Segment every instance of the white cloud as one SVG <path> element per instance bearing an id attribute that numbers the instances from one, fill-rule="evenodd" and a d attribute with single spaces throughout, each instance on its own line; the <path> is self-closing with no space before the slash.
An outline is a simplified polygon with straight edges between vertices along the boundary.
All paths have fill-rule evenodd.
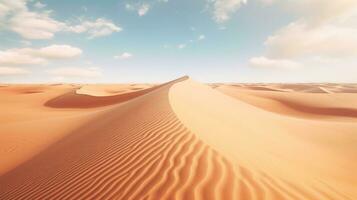
<path id="1" fill-rule="evenodd" d="M 122 31 L 122 28 L 116 25 L 109 20 L 103 18 L 99 18 L 94 21 L 85 21 L 81 22 L 81 24 L 73 26 L 68 26 L 67 29 L 68 30 L 72 32 L 78 33 L 82 33 L 86 32 L 89 36 L 89 38 L 94 38 L 109 35 L 113 33 L 114 32 L 118 32 Z"/>
<path id="2" fill-rule="evenodd" d="M 4 6 L 6 5 L 0 4 L 0 19 L 4 17 L 7 13 L 9 9 L 7 8 L 9 7 Z"/>
<path id="3" fill-rule="evenodd" d="M 281 3 L 284 7 L 297 14 L 298 18 L 287 25 L 281 28 L 265 40 L 266 51 L 263 57 L 269 60 L 289 60 L 293 62 L 303 61 L 304 65 L 314 63 L 316 63 L 316 57 L 319 60 L 343 60 L 353 58 L 357 55 L 357 23 L 357 1 L 353 0 L 310 0 L 288 1 L 276 0 L 276 3 Z M 325 63 L 325 67 L 332 65 L 337 62 Z M 350 63 L 356 63 L 357 59 L 356 62 L 347 62 Z"/>
<path id="4" fill-rule="evenodd" d="M 151 7 L 150 4 L 146 3 L 144 3 L 138 4 L 140 3 L 135 4 L 131 4 L 127 3 L 125 6 L 127 10 L 131 11 L 135 11 L 137 12 L 139 16 L 143 16 L 146 15 L 150 8 Z"/>
<path id="5" fill-rule="evenodd" d="M 46 60 L 40 57 L 34 56 L 28 53 L 29 52 L 27 51 L 32 49 L 25 48 L 23 49 L 11 49 L 4 51 L 0 51 L 0 65 L 12 65 L 31 64 L 42 64 L 46 62 Z"/>
<path id="6" fill-rule="evenodd" d="M 31 73 L 27 70 L 21 68 L 13 67 L 0 67 L 0 76 L 13 75 L 21 75 L 28 74 Z"/>
<path id="7" fill-rule="evenodd" d="M 54 82 L 60 82 L 65 81 L 65 77 L 61 76 L 56 76 L 52 78 L 51 81 Z"/>
<path id="8" fill-rule="evenodd" d="M 126 5 L 125 3 L 125 7 L 126 9 L 132 11 L 130 10 L 135 10 L 135 8 L 134 4 L 127 3 Z"/>
<path id="9" fill-rule="evenodd" d="M 27 0 L 14 0 L 10 1 L 0 1 L 0 9 L 1 13 L 0 24 L 3 24 L 4 28 L 15 32 L 19 34 L 23 37 L 29 39 L 48 39 L 53 37 L 54 33 L 60 30 L 63 23 L 57 21 L 49 17 L 49 11 L 37 12 L 39 13 L 29 11 L 27 4 Z"/>
<path id="10" fill-rule="evenodd" d="M 81 55 L 82 51 L 81 49 L 67 45 L 53 45 L 37 49 L 31 48 L 27 48 L 9 49 L 4 51 L 0 51 L 0 64 L 13 65 L 30 64 L 42 64 L 46 63 L 48 59 L 66 59 L 76 57 Z"/>
<path id="11" fill-rule="evenodd" d="M 274 3 L 275 3 L 276 0 L 259 0 L 265 5 L 270 5 Z"/>
<path id="12" fill-rule="evenodd" d="M 300 67 L 302 66 L 298 63 L 290 60 L 282 59 L 271 59 L 261 56 L 263 57 L 254 57 L 250 59 L 249 63 L 252 67 L 269 68 L 274 68 L 291 69 L 295 69 Z"/>
<path id="13" fill-rule="evenodd" d="M 3 0 L 1 1 L 0 2 L 0 17 L 3 18 L 8 15 L 12 12 L 17 11 L 21 11 L 25 9 L 26 7 L 26 2 L 22 0 L 5 1 Z"/>
<path id="14" fill-rule="evenodd" d="M 45 5 L 47 4 L 44 4 L 40 2 L 36 2 L 34 5 L 34 7 L 39 8 L 37 9 L 41 9 L 47 6 Z"/>
<path id="15" fill-rule="evenodd" d="M 357 1 L 355 0 L 301 0 L 297 1 L 284 2 L 290 4 L 285 7 L 291 8 L 290 9 L 300 15 L 303 20 L 310 25 L 320 25 L 321 23 L 325 23 L 330 22 L 334 20 L 338 20 L 343 19 L 352 15 L 356 14 L 357 8 Z"/>
<path id="16" fill-rule="evenodd" d="M 135 10 L 135 8 L 134 4 L 126 3 L 128 4 L 125 4 L 126 11 L 127 10 L 131 11 Z"/>
<path id="17" fill-rule="evenodd" d="M 201 35 L 198 37 L 198 41 L 203 40 L 206 38 L 205 35 Z"/>
<path id="18" fill-rule="evenodd" d="M 72 67 L 61 67 L 63 68 L 59 68 L 51 70 L 48 71 L 49 74 L 54 75 L 57 77 L 68 77 L 89 78 L 93 78 L 102 76 L 102 73 L 99 68 L 90 68 Z"/>
<path id="19" fill-rule="evenodd" d="M 9 19 L 9 29 L 19 34 L 23 37 L 27 39 L 49 39 L 53 37 L 55 33 L 59 31 L 63 28 L 65 24 L 55 20 L 50 17 L 45 13 L 41 13 L 29 12 L 26 10 L 18 13 Z"/>
<path id="20" fill-rule="evenodd" d="M 32 2 L 28 0 L 19 0 L 5 1 L 1 0 L 0 3 L 0 24 L 2 24 L 3 28 L 17 33 L 24 38 L 29 39 L 52 39 L 57 32 L 63 32 L 86 33 L 88 34 L 90 38 L 109 35 L 110 34 L 121 31 L 121 28 L 114 24 L 110 21 L 103 18 L 96 19 L 95 21 L 85 21 L 78 25 L 72 25 L 56 20 L 50 16 L 51 10 L 32 11 L 28 8 L 27 4 Z M 34 4 L 34 7 L 42 7 L 45 5 L 38 2 Z"/>
<path id="21" fill-rule="evenodd" d="M 185 44 L 180 44 L 176 47 L 179 49 L 183 49 L 186 48 L 187 45 Z"/>
<path id="22" fill-rule="evenodd" d="M 82 50 L 78 48 L 67 45 L 53 45 L 45 47 L 44 47 L 37 50 L 32 50 L 32 54 L 36 56 L 38 56 L 42 58 L 53 59 L 60 59 L 71 58 L 76 57 L 82 54 Z"/>
<path id="23" fill-rule="evenodd" d="M 138 15 L 141 16 L 143 16 L 149 11 L 150 7 L 150 5 L 148 4 L 143 4 L 139 7 L 138 11 Z"/>
<path id="24" fill-rule="evenodd" d="M 133 55 L 131 53 L 125 52 L 123 53 L 122 54 L 118 56 L 114 56 L 115 59 L 119 59 L 123 60 L 128 59 L 133 57 Z"/>
<path id="25" fill-rule="evenodd" d="M 21 40 L 20 43 L 25 46 L 29 46 L 33 43 L 31 41 L 23 40 Z"/>
<path id="26" fill-rule="evenodd" d="M 294 22 L 283 28 L 275 34 L 267 39 L 265 43 L 268 51 L 267 54 L 272 57 L 281 57 L 288 58 L 312 56 L 331 56 L 336 57 L 357 56 L 357 28 L 342 27 L 336 26 L 332 24 L 328 24 L 315 27 L 311 27 L 303 22 Z"/>
<path id="27" fill-rule="evenodd" d="M 226 21 L 230 19 L 231 15 L 235 12 L 240 8 L 242 4 L 246 4 L 247 2 L 247 0 L 209 0 L 210 7 L 212 7 L 213 11 L 213 18 L 216 22 L 221 23 Z"/>

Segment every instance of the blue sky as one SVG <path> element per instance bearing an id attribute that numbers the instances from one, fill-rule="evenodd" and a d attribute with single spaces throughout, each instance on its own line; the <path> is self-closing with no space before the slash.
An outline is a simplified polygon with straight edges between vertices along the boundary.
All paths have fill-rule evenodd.
<path id="1" fill-rule="evenodd" d="M 356 2 L 352 0 L 300 0 L 139 0 L 108 0 L 104 1 L 86 0 L 40 0 L 0 0 L 0 82 L 89 82 L 93 83 L 138 82 L 164 82 L 187 74 L 197 80 L 205 82 L 357 82 L 356 58 L 357 50 L 357 37 Z"/>

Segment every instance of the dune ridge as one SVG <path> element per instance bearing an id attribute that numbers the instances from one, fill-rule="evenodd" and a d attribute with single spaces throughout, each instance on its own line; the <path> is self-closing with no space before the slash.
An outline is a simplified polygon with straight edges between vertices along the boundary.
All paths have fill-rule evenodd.
<path id="1" fill-rule="evenodd" d="M 120 94 L 108 96 L 95 96 L 76 92 L 79 91 L 76 89 L 50 100 L 45 103 L 45 106 L 55 108 L 92 108 L 112 105 L 127 101 L 134 98 L 138 97 L 152 91 L 156 89 L 156 87 L 152 87 L 154 88 L 150 88 L 142 90 Z"/>
<path id="2" fill-rule="evenodd" d="M 180 123 L 172 111 L 168 102 L 167 94 L 169 86 L 165 86 L 118 107 L 111 108 L 55 144 L 28 162 L 11 171 L 0 178 L 0 193 L 1 199 L 141 199 L 145 198 L 154 199 L 162 198 L 167 199 L 177 198 L 182 199 L 211 199 L 219 196 L 231 199 L 234 184 L 226 184 L 230 177 L 235 177 L 234 173 L 227 161 L 211 148 L 203 143 Z M 214 176 L 214 172 L 220 172 Z M 230 191 L 226 193 L 221 190 Z"/>
<path id="3" fill-rule="evenodd" d="M 216 103 L 228 103 L 228 108 L 242 112 L 248 110 L 260 117 L 270 117 L 268 113 L 258 111 L 253 108 L 242 107 L 233 100 L 185 77 L 138 94 L 124 100 L 101 97 L 99 101 L 97 97 L 87 99 L 91 106 L 82 106 L 77 103 L 72 104 L 71 100 L 77 101 L 78 94 L 55 99 L 54 109 L 67 108 L 101 108 L 100 112 L 93 110 L 94 114 L 78 128 L 74 130 L 26 162 L 0 177 L 0 199 L 194 199 L 300 199 L 354 199 L 357 195 L 341 189 L 333 183 L 333 187 L 325 180 L 295 179 L 301 174 L 294 176 L 285 176 L 285 173 L 280 174 L 259 163 L 251 164 L 256 159 L 275 159 L 266 148 L 259 146 L 259 141 L 268 137 L 249 142 L 251 132 L 238 132 L 251 129 L 236 129 L 235 133 L 241 134 L 242 143 L 232 137 L 233 143 L 227 142 L 232 135 L 223 128 L 216 137 L 212 132 L 219 130 L 208 118 L 212 117 L 225 125 L 231 126 L 232 124 L 224 122 L 217 110 Z M 223 106 L 221 112 L 231 116 L 227 108 Z M 250 148 L 256 148 L 256 154 L 251 154 Z M 221 141 L 233 149 L 222 147 Z M 207 110 L 196 103 L 209 106 Z M 268 155 L 267 158 L 259 157 L 259 154 Z M 217 116 L 203 115 L 213 113 Z M 237 149 L 233 146 L 243 145 Z M 278 165 L 282 160 L 276 160 Z M 202 123 L 208 127 L 201 127 Z M 277 127 L 271 130 L 278 131 Z"/>

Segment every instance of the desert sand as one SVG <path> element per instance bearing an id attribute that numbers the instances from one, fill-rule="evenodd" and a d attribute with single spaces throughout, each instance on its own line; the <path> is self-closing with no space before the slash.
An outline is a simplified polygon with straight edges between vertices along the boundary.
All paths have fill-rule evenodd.
<path id="1" fill-rule="evenodd" d="M 203 84 L 186 77 L 159 85 L 140 84 L 98 85 L 61 84 L 49 85 L 0 85 L 0 199 L 180 199 L 234 199 L 249 200 L 302 199 L 321 200 L 357 199 L 357 115 L 357 84 Z"/>

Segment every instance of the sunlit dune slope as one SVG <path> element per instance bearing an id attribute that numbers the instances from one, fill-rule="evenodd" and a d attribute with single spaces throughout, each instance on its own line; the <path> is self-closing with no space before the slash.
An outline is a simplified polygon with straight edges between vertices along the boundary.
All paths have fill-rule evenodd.
<path id="1" fill-rule="evenodd" d="M 181 122 L 205 142 L 230 159 L 229 160 L 256 172 L 255 176 L 258 182 L 263 174 L 286 181 L 294 183 L 294 187 L 288 187 L 292 190 L 295 187 L 301 186 L 306 193 L 318 195 L 319 191 L 329 195 L 333 199 L 338 199 L 327 186 L 343 191 L 351 195 L 356 195 L 356 189 L 357 177 L 353 171 L 357 166 L 354 158 L 357 152 L 356 144 L 357 138 L 356 132 L 357 124 L 353 121 L 330 121 L 312 120 L 305 118 L 293 118 L 283 115 L 272 113 L 246 103 L 227 96 L 204 85 L 190 80 L 173 85 L 170 91 L 170 101 L 174 110 Z M 309 199 L 323 199 L 323 196 L 304 196 Z"/>
<path id="2" fill-rule="evenodd" d="M 353 159 L 356 154 L 356 136 L 357 124 L 348 122 L 323 121 L 295 118 L 270 112 L 225 95 L 207 86 L 184 77 L 177 80 L 158 86 L 128 94 L 131 98 L 122 98 L 120 94 L 106 96 L 93 94 L 87 89 L 85 94 L 75 93 L 80 88 L 67 88 L 47 96 L 33 101 L 41 104 L 41 108 L 44 112 L 53 113 L 49 118 L 58 123 L 57 127 L 65 127 L 71 124 L 70 128 L 55 130 L 57 136 L 49 142 L 42 141 L 43 145 L 9 171 L 0 176 L 0 199 L 240 199 L 244 200 L 257 199 L 356 199 L 355 183 L 357 179 L 352 170 L 357 166 Z M 5 125 L 0 125 L 1 137 L 15 129 L 14 121 L 7 121 Z M 27 138 L 23 135 L 17 139 L 11 140 L 12 144 L 21 148 L 21 142 L 31 138 L 36 131 L 29 133 Z M 42 127 L 49 121 L 30 121 L 25 116 L 24 121 L 33 126 Z M 45 131 L 42 137 L 53 132 L 52 128 Z"/>

